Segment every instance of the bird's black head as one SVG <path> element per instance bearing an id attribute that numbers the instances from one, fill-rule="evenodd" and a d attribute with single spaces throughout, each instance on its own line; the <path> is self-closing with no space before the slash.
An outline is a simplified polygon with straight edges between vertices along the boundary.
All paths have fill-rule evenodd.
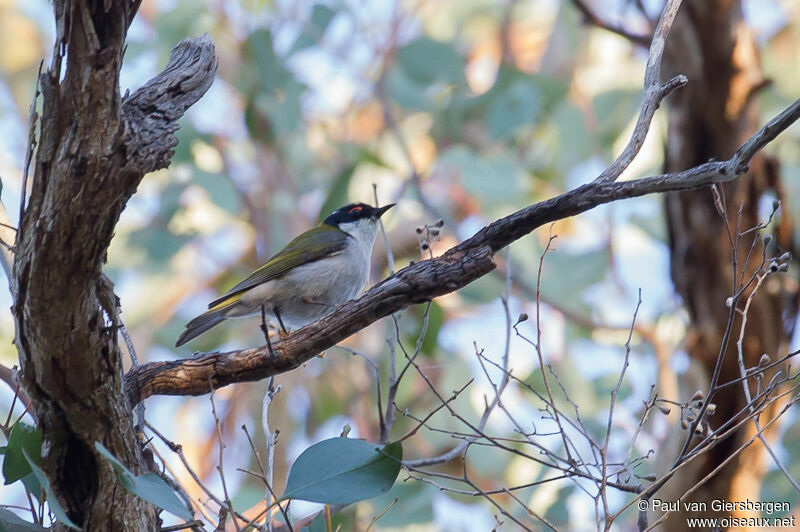
<path id="1" fill-rule="evenodd" d="M 325 224 L 336 227 L 343 223 L 356 222 L 363 219 L 370 219 L 375 220 L 396 204 L 390 204 L 377 208 L 371 206 L 363 203 L 353 203 L 340 208 L 335 211 L 324 220 Z"/>

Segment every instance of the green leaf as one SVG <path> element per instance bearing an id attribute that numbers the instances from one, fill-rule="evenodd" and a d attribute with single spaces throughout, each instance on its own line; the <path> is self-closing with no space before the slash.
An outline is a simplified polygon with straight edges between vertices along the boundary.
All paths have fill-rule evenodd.
<path id="1" fill-rule="evenodd" d="M 148 473 L 136 476 L 129 470 L 106 448 L 99 442 L 95 442 L 95 449 L 109 461 L 116 474 L 119 481 L 124 488 L 140 498 L 187 521 L 193 519 L 188 509 L 164 480 L 154 473 Z"/>
<path id="2" fill-rule="evenodd" d="M 322 511 L 316 516 L 309 526 L 302 528 L 300 532 L 326 532 L 327 528 L 325 520 L 325 511 Z"/>
<path id="3" fill-rule="evenodd" d="M 322 206 L 319 213 L 319 221 L 321 222 L 335 210 L 340 207 L 347 204 L 349 199 L 348 190 L 351 178 L 357 164 L 350 164 L 340 171 L 334 180 L 328 193 L 328 196 Z"/>
<path id="4" fill-rule="evenodd" d="M 599 126 L 601 139 L 609 148 L 624 129 L 637 113 L 641 99 L 639 91 L 616 89 L 601 93 L 595 97 L 593 104 L 596 118 Z"/>
<path id="5" fill-rule="evenodd" d="M 357 530 L 356 525 L 355 512 L 351 509 L 336 512 L 331 514 L 330 530 L 335 531 Z M 326 520 L 326 514 L 323 509 L 315 518 L 309 526 L 301 528 L 301 532 L 327 532 L 329 529 Z"/>
<path id="6" fill-rule="evenodd" d="M 343 168 L 335 177 L 319 213 L 319 223 L 323 220 L 336 209 L 349 203 L 349 195 L 348 191 L 350 182 L 353 174 L 358 166 L 363 163 L 370 164 L 384 168 L 388 168 L 386 164 L 376 153 L 361 147 L 357 147 L 357 151 L 353 154 L 354 160 Z M 346 144 L 342 146 L 343 150 L 351 145 Z"/>
<path id="7" fill-rule="evenodd" d="M 567 301 L 569 310 L 578 310 L 584 308 L 580 296 L 587 288 L 603 280 L 609 268 L 609 251 L 604 247 L 597 250 L 580 253 L 572 253 L 565 251 L 560 251 L 548 254 L 543 263 L 541 289 L 546 298 L 553 301 Z M 535 283 L 536 275 L 535 270 L 528 273 L 528 279 L 530 283 Z M 519 267 L 524 268 L 521 263 Z"/>
<path id="8" fill-rule="evenodd" d="M 460 183 L 485 206 L 501 203 L 505 203 L 520 207 L 528 203 L 528 190 L 530 186 L 530 180 L 525 171 L 511 153 L 506 152 L 494 153 L 484 156 L 479 155 L 466 145 L 459 144 L 449 147 L 441 153 L 438 163 L 438 167 L 454 172 Z M 499 213 L 487 212 L 486 214 L 493 217 Z"/>
<path id="9" fill-rule="evenodd" d="M 452 84 L 459 84 L 465 81 L 463 58 L 453 49 L 450 44 L 434 40 L 423 36 L 413 41 L 400 49 L 397 57 L 398 63 L 410 78 L 427 85 L 437 81 Z"/>
<path id="10" fill-rule="evenodd" d="M 522 81 L 514 83 L 493 100 L 488 108 L 487 123 L 491 136 L 495 139 L 499 139 L 513 132 L 521 126 L 535 124 L 540 119 L 542 111 L 542 103 L 540 95 L 535 87 Z"/>
<path id="11" fill-rule="evenodd" d="M 21 480 L 26 489 L 32 494 L 39 500 L 41 501 L 43 497 L 41 484 L 39 482 L 36 476 L 32 472 L 22 478 Z"/>
<path id="12" fill-rule="evenodd" d="M 49 530 L 33 523 L 24 520 L 9 510 L 0 507 L 0 532 L 43 532 Z"/>
<path id="13" fill-rule="evenodd" d="M 242 78 L 238 85 L 243 92 L 249 92 L 254 89 L 269 93 L 273 93 L 284 87 L 286 82 L 293 77 L 285 66 L 283 60 L 274 52 L 272 35 L 267 29 L 259 29 L 250 34 L 245 44 L 243 58 L 248 64 L 248 68 L 241 73 Z"/>
<path id="14" fill-rule="evenodd" d="M 386 493 L 369 501 L 373 514 L 377 515 L 389 508 L 379 520 L 381 527 L 392 528 L 406 527 L 411 524 L 430 523 L 434 518 L 432 503 L 433 497 L 438 491 L 429 485 L 422 482 L 402 482 L 396 484 Z"/>
<path id="15" fill-rule="evenodd" d="M 332 438 L 313 445 L 304 451 L 291 467 L 283 499 L 296 499 L 327 504 L 349 504 L 376 496 L 389 490 L 393 484 L 399 472 L 402 458 L 402 445 L 398 442 L 391 443 L 381 448 L 376 444 L 354 439 L 342 438 Z"/>
<path id="16" fill-rule="evenodd" d="M 314 5 L 310 20 L 305 26 L 289 52 L 289 54 L 295 53 L 311 46 L 319 42 L 322 38 L 330 22 L 335 15 L 335 11 L 325 5 L 317 4 Z"/>
<path id="17" fill-rule="evenodd" d="M 80 527 L 70 520 L 63 508 L 60 505 L 51 487 L 47 477 L 25 449 L 22 452 L 30 467 L 32 472 L 45 492 L 50 511 L 55 515 L 57 520 L 70 528 L 81 531 Z"/>
<path id="18" fill-rule="evenodd" d="M 392 66 L 387 75 L 387 88 L 390 98 L 396 103 L 403 108 L 410 111 L 431 111 L 434 107 L 433 103 L 426 93 L 426 86 L 410 77 L 402 68 Z"/>
<path id="19" fill-rule="evenodd" d="M 444 322 L 444 311 L 440 305 L 433 301 L 431 305 L 428 317 L 428 327 L 425 337 L 422 342 L 421 351 L 430 356 L 434 356 L 438 345 L 438 336 Z M 424 306 L 420 306 L 420 310 L 424 309 Z"/>
<path id="20" fill-rule="evenodd" d="M 10 433 L 2 470 L 6 485 L 10 484 L 22 478 L 31 473 L 31 469 L 22 451 L 27 451 L 30 456 L 34 457 L 37 465 L 41 465 L 42 443 L 42 433 L 34 427 L 22 422 L 18 422 L 13 427 Z"/>

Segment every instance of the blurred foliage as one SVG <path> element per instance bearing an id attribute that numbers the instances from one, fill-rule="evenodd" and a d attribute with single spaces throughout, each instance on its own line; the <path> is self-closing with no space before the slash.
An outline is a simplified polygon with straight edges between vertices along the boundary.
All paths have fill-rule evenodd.
<path id="1" fill-rule="evenodd" d="M 498 2 L 483 0 L 435 2 L 272 1 L 254 0 L 213 2 L 144 0 L 132 27 L 122 75 L 122 90 L 137 88 L 164 65 L 172 47 L 184 37 L 208 32 L 216 43 L 220 66 L 214 87 L 184 118 L 171 168 L 146 177 L 119 222 L 106 266 L 122 300 L 123 315 L 141 361 L 188 356 L 192 350 L 234 349 L 264 342 L 255 319 L 225 323 L 178 352 L 171 347 L 185 322 L 295 236 L 347 201 L 373 201 L 373 183 L 381 203 L 399 202 L 385 222 L 397 269 L 421 257 L 415 227 L 443 218 L 446 224 L 432 250 L 437 255 L 495 218 L 593 179 L 621 150 L 637 114 L 645 55 L 621 38 L 584 25 L 568 1 Z M 674 359 L 661 368 L 678 380 L 686 370 L 680 350 L 684 319 L 669 283 L 659 199 L 650 197 L 607 206 L 541 230 L 512 246 L 510 258 L 499 257 L 499 271 L 431 304 L 419 365 L 445 395 L 476 379 L 452 406 L 475 423 L 492 391 L 475 356 L 476 348 L 498 362 L 506 348 L 506 316 L 497 299 L 507 291 L 504 270 L 511 268 L 510 321 L 524 311 L 532 318 L 510 331 L 507 347 L 514 376 L 544 394 L 536 350 L 524 338 L 537 339 L 537 287 L 541 304 L 541 352 L 560 381 L 555 400 L 568 411 L 575 402 L 592 435 L 602 435 L 639 287 L 645 298 L 639 320 L 653 326 Z M 270 409 L 271 426 L 280 430 L 274 473 L 276 491 L 282 494 L 290 466 L 303 450 L 352 426 L 351 437 L 378 440 L 375 373 L 364 360 L 333 349 L 296 371 L 277 377 L 282 389 Z M 0 0 L 0 130 L 10 142 L 0 148 L 3 201 L 13 211 L 18 202 L 28 108 L 38 62 L 52 46 L 51 5 L 44 0 Z M 373 529 L 455 530 L 447 525 L 466 515 L 476 530 L 493 527 L 495 509 L 483 499 L 445 493 L 403 474 L 391 491 L 333 516 L 346 530 L 363 529 L 385 510 Z M 235 468 L 256 470 L 255 459 L 240 426 L 247 425 L 258 449 L 264 449 L 260 410 L 264 384 L 238 385 L 218 391 L 226 449 L 225 474 L 232 497 L 242 512 L 263 508 L 263 484 Z M 754 18 L 766 76 L 774 82 L 760 93 L 765 118 L 799 93 L 800 10 L 784 1 Z M 148 400 L 147 419 L 183 448 L 190 463 L 218 494 L 217 437 L 207 398 L 155 398 Z M 593 517 L 568 501 L 589 501 L 576 483 L 562 482 L 519 490 L 518 496 L 548 520 L 570 529 L 593 528 Z M 550 472 L 496 449 L 471 448 L 467 468 L 480 488 L 544 480 Z M 659 369 L 651 347 L 635 335 L 629 377 L 618 398 L 618 430 L 630 434 Z M 392 439 L 415 427 L 405 412 L 421 418 L 438 405 L 423 380 L 410 370 L 397 393 L 398 416 Z M 367 355 L 378 365 L 384 401 L 388 376 L 387 340 L 394 334 L 394 323 L 388 318 L 343 343 Z M 800 197 L 800 134 L 795 127 L 769 148 L 786 162 L 782 169 L 791 197 Z M 505 406 L 526 423 L 549 431 L 533 391 L 512 382 Z M 450 434 L 423 430 L 403 443 L 406 458 L 433 456 L 455 445 Z M 656 171 L 662 162 L 663 114 L 658 114 L 632 174 Z M 426 311 L 418 305 L 398 317 L 399 341 L 413 352 Z M 646 23 L 631 2 L 593 2 L 638 30 Z M 660 417 L 647 424 L 647 443 L 633 451 L 642 455 L 662 442 L 674 425 Z M 765 481 L 765 500 L 797 500 L 797 495 L 776 471 Z M 172 453 L 154 441 L 190 497 L 205 497 Z M 0 316 L 0 363 L 15 364 L 10 313 Z M 374 256 L 373 282 L 389 274 L 381 237 Z M 455 432 L 464 427 L 443 410 L 431 417 L 430 425 Z M 791 428 L 782 446 L 797 469 L 800 438 Z M 486 429 L 512 438 L 514 428 L 496 411 Z M 24 504 L 22 491 L 0 486 L 0 499 Z M 0 419 L 8 412 L 12 397 L 4 387 L 0 393 Z M 539 270 L 540 259 L 551 231 L 558 236 Z M 443 464 L 438 470 L 460 476 L 461 464 Z M 319 507 L 292 505 L 296 517 Z M 634 277 L 621 274 L 621 264 L 645 274 Z M 510 506 L 518 517 L 527 519 L 520 506 Z M 309 530 L 326 529 L 319 518 Z"/>

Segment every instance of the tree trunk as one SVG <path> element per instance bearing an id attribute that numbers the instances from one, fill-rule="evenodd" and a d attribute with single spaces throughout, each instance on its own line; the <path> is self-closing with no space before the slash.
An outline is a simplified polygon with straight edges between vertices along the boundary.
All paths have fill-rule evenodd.
<path id="1" fill-rule="evenodd" d="M 670 98 L 666 164 L 666 171 L 682 170 L 713 159 L 727 159 L 760 124 L 754 96 L 763 84 L 756 45 L 752 33 L 744 23 L 740 2 L 728 0 L 687 0 L 681 9 L 668 41 L 662 79 L 678 73 L 687 74 L 690 83 Z M 733 291 L 732 252 L 724 221 L 715 207 L 711 187 L 667 194 L 666 207 L 670 238 L 672 278 L 689 311 L 690 321 L 686 348 L 695 366 L 706 370 L 700 382 L 708 383 L 716 362 L 729 311 L 724 304 Z M 775 358 L 785 353 L 798 307 L 797 293 L 785 277 L 771 276 L 753 301 L 748 317 L 743 354 L 747 367 L 756 366 L 763 352 Z M 742 230 L 751 229 L 764 219 L 758 205 L 766 195 L 774 194 L 787 208 L 776 163 L 761 154 L 754 159 L 749 172 L 739 179 L 721 186 L 727 219 L 735 238 L 738 219 Z M 758 500 L 767 457 L 758 440 L 691 496 L 696 501 L 723 499 L 735 501 Z M 737 435 L 722 442 L 692 468 L 683 469 L 659 496 L 666 500 L 676 500 L 734 452 L 747 439 L 756 432 L 750 422 Z M 742 385 L 725 388 L 712 399 L 718 408 L 711 421 L 714 428 L 746 406 Z M 720 383 L 739 377 L 735 339 L 742 321 L 740 315 L 734 324 L 735 336 L 725 353 Z M 748 261 L 747 256 L 754 235 L 743 238 L 738 256 L 739 276 L 743 267 L 749 276 L 761 263 L 760 246 Z M 793 249 L 790 216 L 780 216 L 775 234 L 778 253 Z M 685 514 L 675 513 L 664 529 L 686 530 Z M 684 390 L 686 401 L 695 390 Z M 682 441 L 687 433 L 676 431 Z M 712 517 L 708 513 L 691 517 Z"/>
<path id="2" fill-rule="evenodd" d="M 116 296 L 101 270 L 119 215 L 145 173 L 167 166 L 175 145 L 176 119 L 209 88 L 215 69 L 213 46 L 207 37 L 182 43 L 174 51 L 167 69 L 132 96 L 122 99 L 119 93 L 119 75 L 126 33 L 140 1 L 55 1 L 57 36 L 51 66 L 40 78 L 43 106 L 31 193 L 17 234 L 13 286 L 16 338 L 25 386 L 34 404 L 35 414 L 45 439 L 43 467 L 59 500 L 70 518 L 86 530 L 157 530 L 157 510 L 122 488 L 107 461 L 96 452 L 94 442 L 100 442 L 137 474 L 147 469 L 123 386 L 122 355 L 117 340 L 119 324 Z"/>

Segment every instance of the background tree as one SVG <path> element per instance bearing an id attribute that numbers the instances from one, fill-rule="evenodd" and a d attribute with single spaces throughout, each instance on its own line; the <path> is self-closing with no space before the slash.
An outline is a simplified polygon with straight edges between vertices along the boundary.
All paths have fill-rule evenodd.
<path id="1" fill-rule="evenodd" d="M 294 235 L 348 199 L 373 201 L 373 182 L 381 202 L 401 200 L 387 228 L 396 267 L 443 252 L 490 221 L 593 180 L 622 151 L 638 114 L 646 48 L 658 17 L 638 4 L 456 3 L 378 5 L 230 3 L 207 5 L 179 1 L 167 6 L 149 2 L 111 6 L 56 4 L 56 33 L 46 10 L 4 5 L 3 47 L 4 137 L 21 140 L 3 155 L 4 201 L 15 220 L 25 162 L 24 130 L 39 57 L 56 41 L 54 58 L 44 73 L 32 186 L 19 230 L 13 285 L 17 345 L 33 410 L 51 448 L 42 463 L 68 515 L 86 528 L 115 528 L 134 519 L 143 530 L 155 527 L 156 512 L 120 485 L 95 443 L 100 442 L 136 474 L 146 471 L 151 449 L 185 490 L 198 517 L 214 524 L 231 508 L 252 518 L 264 510 L 262 479 L 235 471 L 260 467 L 240 426 L 249 425 L 256 449 L 269 448 L 259 427 L 266 384 L 239 384 L 217 391 L 213 416 L 208 399 L 148 398 L 148 438 L 157 432 L 183 445 L 180 456 L 157 438 L 141 453 L 123 391 L 116 302 L 100 268 L 114 281 L 133 344 L 142 360 L 174 360 L 172 343 L 188 317 Z M 342 432 L 380 442 L 403 438 L 407 481 L 383 497 L 337 512 L 347 528 L 392 527 L 419 521 L 491 529 L 494 514 L 508 526 L 590 527 L 631 500 L 634 484 L 660 471 L 646 451 L 675 434 L 695 389 L 709 386 L 687 363 L 687 353 L 713 367 L 716 357 L 697 354 L 719 348 L 728 315 L 730 244 L 708 186 L 669 207 L 669 239 L 655 197 L 638 199 L 563 219 L 615 198 L 683 187 L 694 172 L 675 179 L 629 184 L 598 183 L 512 217 L 440 259 L 419 262 L 333 318 L 278 345 L 279 360 L 265 359 L 263 349 L 146 366 L 129 372 L 124 392 L 133 400 L 164 393 L 206 394 L 208 387 L 261 377 L 306 362 L 302 369 L 280 375 L 281 394 L 269 390 L 271 429 L 281 429 L 271 470 L 276 493 L 282 493 L 288 465 L 313 442 Z M 798 16 L 791 5 L 774 4 L 766 17 L 753 15 L 771 86 L 763 87 L 743 28 L 732 42 L 707 28 L 740 28 L 740 6 L 705 12 L 701 3 L 688 2 L 672 33 L 685 50 L 668 47 L 662 81 L 682 72 L 691 82 L 650 83 L 656 105 L 671 90 L 669 131 L 660 116 L 626 178 L 691 168 L 713 156 L 724 161 L 760 125 L 794 99 L 798 89 L 790 75 Z M 791 130 L 770 147 L 783 169 L 756 159 L 750 176 L 727 185 L 723 198 L 731 226 L 748 230 L 770 215 L 754 199 L 770 188 L 783 202 L 775 242 L 780 253 L 791 248 L 791 190 L 777 186 L 797 169 Z M 754 304 L 746 366 L 754 367 L 765 350 L 776 359 L 786 353 L 794 306 L 791 278 L 769 277 Z M 466 425 L 502 439 L 526 436 L 556 456 L 594 452 L 570 442 L 605 436 L 601 476 L 615 490 L 587 493 L 586 477 L 565 474 L 476 436 Z M 235 350 L 264 343 L 256 321 L 215 329 L 189 348 Z M 205 30 L 215 42 L 220 69 L 207 95 L 192 109 L 173 143 L 174 120 L 208 88 L 214 67 L 208 39 L 179 46 L 162 75 L 156 75 L 177 41 Z M 706 453 L 706 468 L 676 476 L 689 487 L 739 447 L 729 436 Z M 309 358 L 382 315 L 464 286 L 462 290 L 371 326 L 322 358 Z M 760 497 L 796 501 L 790 475 L 764 460 L 774 477 Z M 497 272 L 467 284 L 496 266 L 489 255 L 535 227 L 557 219 L 556 226 L 516 243 L 510 255 L 496 254 Z M 689 311 L 688 321 L 666 285 L 666 246 L 672 243 L 674 277 Z M 730 386 L 731 399 L 715 400 L 717 421 L 745 405 L 741 388 Z M 569 400 L 580 407 L 579 433 L 559 428 L 552 412 L 571 410 Z M 679 405 L 668 417 L 646 417 L 657 405 L 649 387 L 657 382 L 659 395 Z M 796 464 L 796 434 L 789 430 L 776 445 L 790 469 Z M 702 167 L 708 181 L 739 173 L 737 161 Z M 735 474 L 728 471 L 703 486 L 703 499 L 717 495 Z M 576 513 L 565 501 L 594 499 L 595 514 Z M 20 482 L 7 489 L 13 504 L 28 506 Z M 735 355 L 732 343 L 722 379 L 738 376 Z M 7 408 L 21 412 L 12 374 Z M 389 274 L 379 250 L 373 279 Z M 698 284 L 681 267 L 713 274 Z M 144 173 L 167 165 L 173 148 L 172 166 L 147 177 L 131 197 Z M 314 510 L 293 502 L 291 510 L 297 518 Z M 750 200 L 738 227 L 734 222 L 742 199 Z M 636 510 L 627 510 L 616 523 L 634 523 Z M 608 391 L 614 391 L 616 416 L 608 416 Z M 622 466 L 607 463 L 605 456 L 628 456 Z M 521 311 L 538 318 L 514 325 Z M 4 359 L 12 366 L 18 353 L 9 347 Z M 667 156 L 662 159 L 658 136 L 667 140 Z M 189 367 L 191 379 L 171 379 Z M 118 85 L 134 94 L 119 99 Z"/>

